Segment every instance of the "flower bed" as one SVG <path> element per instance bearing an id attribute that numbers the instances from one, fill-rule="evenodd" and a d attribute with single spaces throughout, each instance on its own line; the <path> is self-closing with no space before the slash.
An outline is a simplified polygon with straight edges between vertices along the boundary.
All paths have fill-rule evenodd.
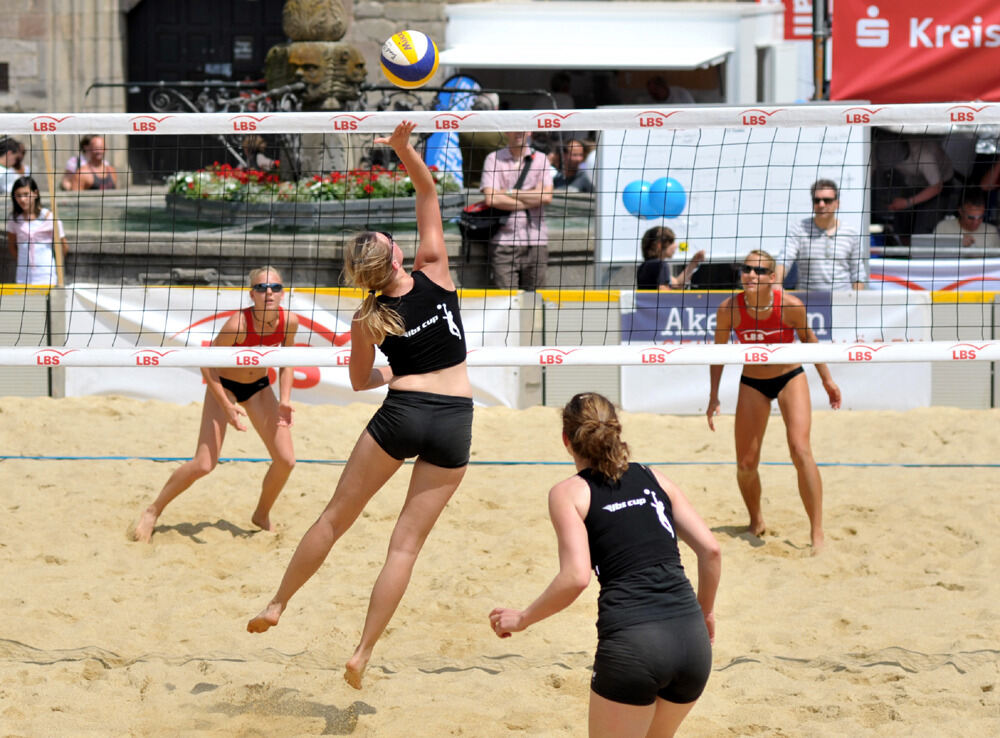
<path id="1" fill-rule="evenodd" d="M 277 174 L 254 170 L 244 170 L 216 162 L 210 167 L 194 171 L 183 171 L 173 174 L 167 181 L 167 193 L 188 199 L 254 203 L 309 203 L 354 200 L 405 198 L 414 197 L 415 191 L 412 182 L 403 168 L 393 171 L 377 165 L 370 168 L 318 175 L 295 182 L 281 180 Z M 460 188 L 452 176 L 430 167 L 440 195 L 459 192 Z"/>

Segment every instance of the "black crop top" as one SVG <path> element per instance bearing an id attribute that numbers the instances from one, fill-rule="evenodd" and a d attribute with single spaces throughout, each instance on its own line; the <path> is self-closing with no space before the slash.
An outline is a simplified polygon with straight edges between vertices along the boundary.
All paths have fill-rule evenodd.
<path id="1" fill-rule="evenodd" d="M 397 297 L 380 295 L 377 301 L 396 311 L 403 319 L 404 333 L 398 336 L 388 335 L 378 347 L 386 357 L 395 376 L 420 374 L 455 366 L 466 360 L 467 351 L 457 292 L 447 290 L 434 282 L 420 271 L 413 271 L 412 275 L 414 282 L 413 287 L 407 294 Z"/>
<path id="2" fill-rule="evenodd" d="M 584 522 L 587 529 L 591 561 L 601 586 L 598 602 L 598 633 L 603 635 L 625 625 L 677 617 L 701 611 L 694 591 L 683 570 L 674 524 L 671 500 L 650 470 L 640 464 L 630 463 L 624 475 L 615 483 L 589 467 L 578 474 L 589 484 L 591 492 L 590 506 Z"/>

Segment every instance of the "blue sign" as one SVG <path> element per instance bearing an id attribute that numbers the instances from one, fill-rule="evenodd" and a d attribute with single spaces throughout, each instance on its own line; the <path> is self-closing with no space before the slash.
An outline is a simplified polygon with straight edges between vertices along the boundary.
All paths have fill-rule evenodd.
<path id="1" fill-rule="evenodd" d="M 459 134 L 454 131 L 431 133 L 426 142 L 424 159 L 428 166 L 449 174 L 454 177 L 460 187 L 464 184 L 463 167 L 463 159 L 459 143 Z M 451 77 L 445 82 L 444 88 L 455 92 L 442 91 L 438 94 L 434 110 L 449 110 L 463 111 L 471 109 L 481 85 L 472 78 L 464 76 Z"/>
<path id="2" fill-rule="evenodd" d="M 622 315 L 621 327 L 622 343 L 714 343 L 717 310 L 723 301 L 732 295 L 721 292 L 670 291 L 666 292 L 636 292 L 634 296 L 634 311 Z M 806 305 L 808 323 L 820 341 L 832 341 L 832 298 L 830 292 L 793 293 Z"/>

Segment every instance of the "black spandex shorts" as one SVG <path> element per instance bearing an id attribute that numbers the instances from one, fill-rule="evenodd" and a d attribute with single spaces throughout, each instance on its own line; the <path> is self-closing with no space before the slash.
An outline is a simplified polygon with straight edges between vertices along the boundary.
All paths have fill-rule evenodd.
<path id="1" fill-rule="evenodd" d="M 701 695 L 709 677 L 712 661 L 711 647 L 702 612 L 665 620 L 643 623 L 623 628 L 599 639 L 593 670 L 591 688 L 598 695 L 614 702 L 643 706 L 653 704 L 658 697 L 673 703 L 684 704 L 693 702 Z"/>
<path id="2" fill-rule="evenodd" d="M 233 393 L 238 403 L 244 403 L 260 391 L 270 386 L 270 379 L 268 374 L 265 375 L 255 382 L 247 383 L 238 382 L 220 376 L 220 382 L 223 387 Z"/>
<path id="3" fill-rule="evenodd" d="M 394 458 L 401 460 L 415 456 L 424 461 L 443 468 L 458 468 L 467 465 L 470 455 L 473 403 L 470 398 L 415 391 L 389 390 L 382 405 L 369 422 L 367 431 L 385 452 Z"/>
<path id="4" fill-rule="evenodd" d="M 778 395 L 791 379 L 805 371 L 800 365 L 799 367 L 776 377 L 764 379 L 741 376 L 741 383 L 755 389 L 766 397 L 771 400 L 776 399 Z"/>

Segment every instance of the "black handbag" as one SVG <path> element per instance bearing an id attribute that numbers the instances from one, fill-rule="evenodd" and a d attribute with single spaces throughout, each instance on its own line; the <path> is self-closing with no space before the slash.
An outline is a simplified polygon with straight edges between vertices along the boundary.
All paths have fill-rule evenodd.
<path id="1" fill-rule="evenodd" d="M 463 209 L 460 215 L 458 224 L 463 240 L 467 242 L 488 242 L 509 218 L 512 212 L 489 206 L 482 200 L 469 205 Z M 526 156 L 518 177 L 513 189 L 517 190 L 522 186 L 530 166 L 532 156 Z"/>

